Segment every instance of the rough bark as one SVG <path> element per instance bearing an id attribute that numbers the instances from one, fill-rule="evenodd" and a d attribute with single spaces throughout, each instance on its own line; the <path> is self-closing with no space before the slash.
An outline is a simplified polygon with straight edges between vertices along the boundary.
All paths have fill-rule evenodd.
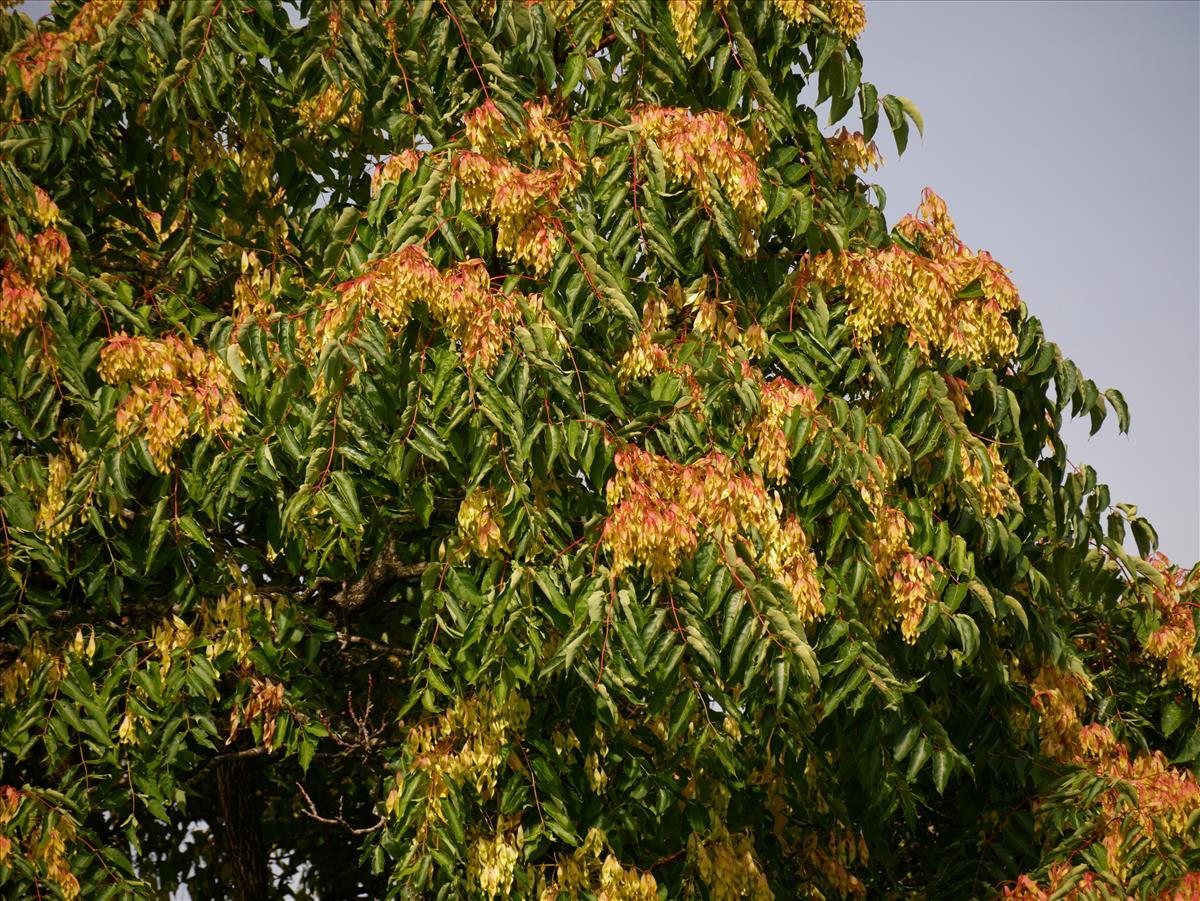
<path id="1" fill-rule="evenodd" d="M 268 897 L 268 878 L 267 857 L 262 833 L 261 800 L 256 789 L 258 760 L 244 757 L 221 760 L 217 766 L 217 779 L 220 811 L 223 819 L 225 852 L 231 879 L 230 887 L 233 901 L 265 901 Z"/>

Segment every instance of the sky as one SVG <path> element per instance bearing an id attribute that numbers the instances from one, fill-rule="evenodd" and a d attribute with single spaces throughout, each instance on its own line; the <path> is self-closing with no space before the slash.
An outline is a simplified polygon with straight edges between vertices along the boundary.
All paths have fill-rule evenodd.
<path id="1" fill-rule="evenodd" d="M 1131 433 L 1119 436 L 1113 416 L 1091 441 L 1086 420 L 1077 420 L 1065 430 L 1071 462 L 1091 464 L 1111 489 L 1113 502 L 1135 503 L 1157 528 L 1165 554 L 1189 567 L 1200 558 L 1200 255 L 1200 2 L 920 2 L 916 0 L 867 0 L 867 29 L 860 40 L 865 81 L 915 102 L 925 118 L 924 140 L 913 133 L 907 152 L 897 161 L 890 135 L 877 136 L 887 164 L 867 178 L 886 189 L 888 223 L 915 209 L 924 186 L 931 186 L 945 199 L 963 240 L 1008 267 L 1030 311 L 1041 320 L 1047 333 L 1099 388 L 1119 387 L 1131 407 Z"/>
<path id="2" fill-rule="evenodd" d="M 1200 2 L 957 2 L 918 0 L 867 0 L 867 29 L 860 41 L 866 81 L 916 102 L 927 126 L 923 140 L 914 133 L 907 152 L 898 160 L 888 135 L 879 135 L 887 165 L 869 177 L 887 191 L 889 222 L 916 208 L 923 186 L 932 186 L 945 200 L 964 240 L 1008 266 L 1031 312 L 1042 320 L 1046 331 L 1100 388 L 1118 387 L 1131 408 L 1131 434 L 1119 436 L 1113 419 L 1090 441 L 1085 420 L 1066 427 L 1071 461 L 1093 465 L 1111 489 L 1114 502 L 1134 503 L 1157 526 L 1163 551 L 1183 566 L 1200 559 L 1200 222 Z M 23 9 L 36 18 L 49 3 L 35 0 Z"/>

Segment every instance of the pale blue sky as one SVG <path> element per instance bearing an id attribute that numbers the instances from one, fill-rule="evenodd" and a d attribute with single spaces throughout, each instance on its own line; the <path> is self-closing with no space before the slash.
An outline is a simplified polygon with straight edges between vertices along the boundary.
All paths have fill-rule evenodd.
<path id="1" fill-rule="evenodd" d="M 886 136 L 880 142 L 889 164 L 871 178 L 887 190 L 889 222 L 914 208 L 925 184 L 944 196 L 967 244 L 988 250 L 1012 271 L 1022 296 L 1049 333 L 1100 387 L 1119 387 L 1131 405 L 1132 430 L 1126 438 L 1112 424 L 1089 442 L 1083 422 L 1068 428 L 1070 457 L 1094 465 L 1117 501 L 1136 503 L 1158 528 L 1164 551 L 1183 565 L 1200 559 L 1200 279 L 1200 4 L 1193 2 L 931 2 L 919 0 L 867 0 L 868 25 L 861 41 L 865 77 L 887 92 L 910 97 L 924 113 L 926 138 L 913 137 L 906 155 L 898 161 Z M 35 0 L 24 7 L 31 16 L 43 14 L 49 3 Z"/>

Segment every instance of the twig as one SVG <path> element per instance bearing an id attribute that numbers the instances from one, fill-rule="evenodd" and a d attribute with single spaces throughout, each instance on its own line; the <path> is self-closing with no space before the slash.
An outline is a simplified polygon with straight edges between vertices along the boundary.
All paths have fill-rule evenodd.
<path id="1" fill-rule="evenodd" d="M 342 827 L 352 834 L 357 835 L 365 835 L 382 828 L 386 822 L 386 817 L 381 815 L 376 823 L 363 827 L 354 827 L 346 821 L 342 813 L 343 809 L 342 802 L 339 802 L 339 815 L 335 818 L 331 818 L 320 815 L 316 808 L 314 803 L 301 783 L 295 782 L 296 786 L 304 798 L 308 808 L 301 811 L 311 819 L 324 824 Z"/>

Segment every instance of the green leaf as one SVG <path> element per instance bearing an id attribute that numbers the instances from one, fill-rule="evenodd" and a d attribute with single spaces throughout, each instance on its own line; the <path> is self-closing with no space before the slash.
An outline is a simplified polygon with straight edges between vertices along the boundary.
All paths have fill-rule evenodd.
<path id="1" fill-rule="evenodd" d="M 1171 701 L 1163 704 L 1160 727 L 1164 736 L 1169 737 L 1184 723 L 1191 719 L 1191 712 L 1188 705 Z"/>

